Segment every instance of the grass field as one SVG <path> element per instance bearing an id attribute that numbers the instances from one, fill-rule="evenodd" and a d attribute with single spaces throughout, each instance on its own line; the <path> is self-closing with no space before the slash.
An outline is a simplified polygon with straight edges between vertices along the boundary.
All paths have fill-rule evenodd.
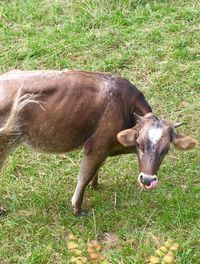
<path id="1" fill-rule="evenodd" d="M 188 152 L 177 151 L 173 147 L 164 161 L 159 172 L 160 185 L 157 190 L 149 192 L 141 190 L 137 183 L 138 167 L 136 157 L 126 155 L 108 159 L 100 173 L 100 186 L 98 191 L 87 189 L 84 206 L 90 209 L 89 217 L 85 218 L 75 218 L 72 214 L 70 201 L 75 185 L 81 155 L 79 151 L 64 155 L 49 155 L 34 153 L 24 148 L 19 148 L 8 158 L 0 179 L 0 205 L 7 210 L 7 216 L 0 216 L 0 264 L 42 264 L 49 263 L 54 264 L 69 263 L 70 254 L 67 249 L 68 233 L 73 233 L 86 242 L 105 232 L 113 232 L 119 236 L 118 243 L 112 247 L 105 243 L 104 253 L 110 263 L 134 263 L 143 264 L 167 238 L 171 238 L 181 245 L 175 262 L 181 264 L 200 264 L 200 156 L 198 148 Z M 200 99 L 200 2 L 193 0 L 180 1 L 110 0 L 25 0 L 0 0 L 0 73 L 13 69 L 79 69 L 110 72 L 127 78 L 139 87 L 144 93 L 157 115 L 170 120 L 187 122 L 187 125 L 177 129 L 182 133 L 191 134 L 199 141 Z"/>

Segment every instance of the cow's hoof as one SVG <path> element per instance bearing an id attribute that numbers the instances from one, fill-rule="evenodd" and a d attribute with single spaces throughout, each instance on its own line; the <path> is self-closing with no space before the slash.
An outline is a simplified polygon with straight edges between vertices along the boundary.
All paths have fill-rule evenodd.
<path id="1" fill-rule="evenodd" d="M 79 211 L 75 213 L 76 217 L 87 217 L 89 212 L 89 210 L 87 209 L 83 209 L 79 210 Z"/>

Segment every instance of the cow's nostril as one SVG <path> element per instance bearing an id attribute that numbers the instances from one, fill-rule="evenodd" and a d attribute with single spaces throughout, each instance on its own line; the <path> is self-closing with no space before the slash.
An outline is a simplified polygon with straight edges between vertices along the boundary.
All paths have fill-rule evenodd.
<path id="1" fill-rule="evenodd" d="M 150 188 L 154 188 L 157 184 L 158 180 L 156 175 L 149 175 L 144 173 L 140 173 L 138 177 L 138 180 L 142 186 L 144 186 L 148 188 L 148 187 Z"/>
<path id="2" fill-rule="evenodd" d="M 140 175 L 140 182 L 144 183 L 145 181 L 144 180 L 144 176 L 142 175 Z"/>

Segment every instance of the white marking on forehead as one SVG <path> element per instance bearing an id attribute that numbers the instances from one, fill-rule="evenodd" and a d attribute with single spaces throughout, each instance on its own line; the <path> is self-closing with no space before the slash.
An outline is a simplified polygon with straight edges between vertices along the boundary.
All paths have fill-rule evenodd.
<path id="1" fill-rule="evenodd" d="M 148 132 L 148 137 L 152 143 L 156 144 L 156 143 L 161 137 L 163 132 L 162 128 L 151 128 Z"/>

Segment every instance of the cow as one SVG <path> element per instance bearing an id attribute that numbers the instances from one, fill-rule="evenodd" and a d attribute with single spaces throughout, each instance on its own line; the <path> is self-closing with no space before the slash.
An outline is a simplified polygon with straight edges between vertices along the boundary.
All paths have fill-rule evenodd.
<path id="1" fill-rule="evenodd" d="M 151 107 L 140 90 L 127 80 L 107 73 L 70 70 L 49 70 L 27 71 L 15 70 L 0 75 L 0 168 L 11 151 L 20 145 L 24 144 L 38 151 L 49 153 L 65 153 L 80 148 L 84 149 L 76 188 L 72 198 L 73 211 L 75 215 L 85 214 L 82 208 L 83 198 L 86 186 L 90 183 L 92 187 L 96 187 L 98 180 L 98 170 L 108 156 L 113 156 L 126 153 L 132 153 L 137 154 L 140 171 L 138 178 L 140 185 L 146 189 L 155 189 L 158 184 L 157 171 L 164 157 L 167 153 L 172 142 L 178 149 L 188 150 L 195 147 L 197 141 L 189 136 L 179 135 L 174 129 L 182 124 L 177 124 L 158 118 L 152 111 Z"/>

